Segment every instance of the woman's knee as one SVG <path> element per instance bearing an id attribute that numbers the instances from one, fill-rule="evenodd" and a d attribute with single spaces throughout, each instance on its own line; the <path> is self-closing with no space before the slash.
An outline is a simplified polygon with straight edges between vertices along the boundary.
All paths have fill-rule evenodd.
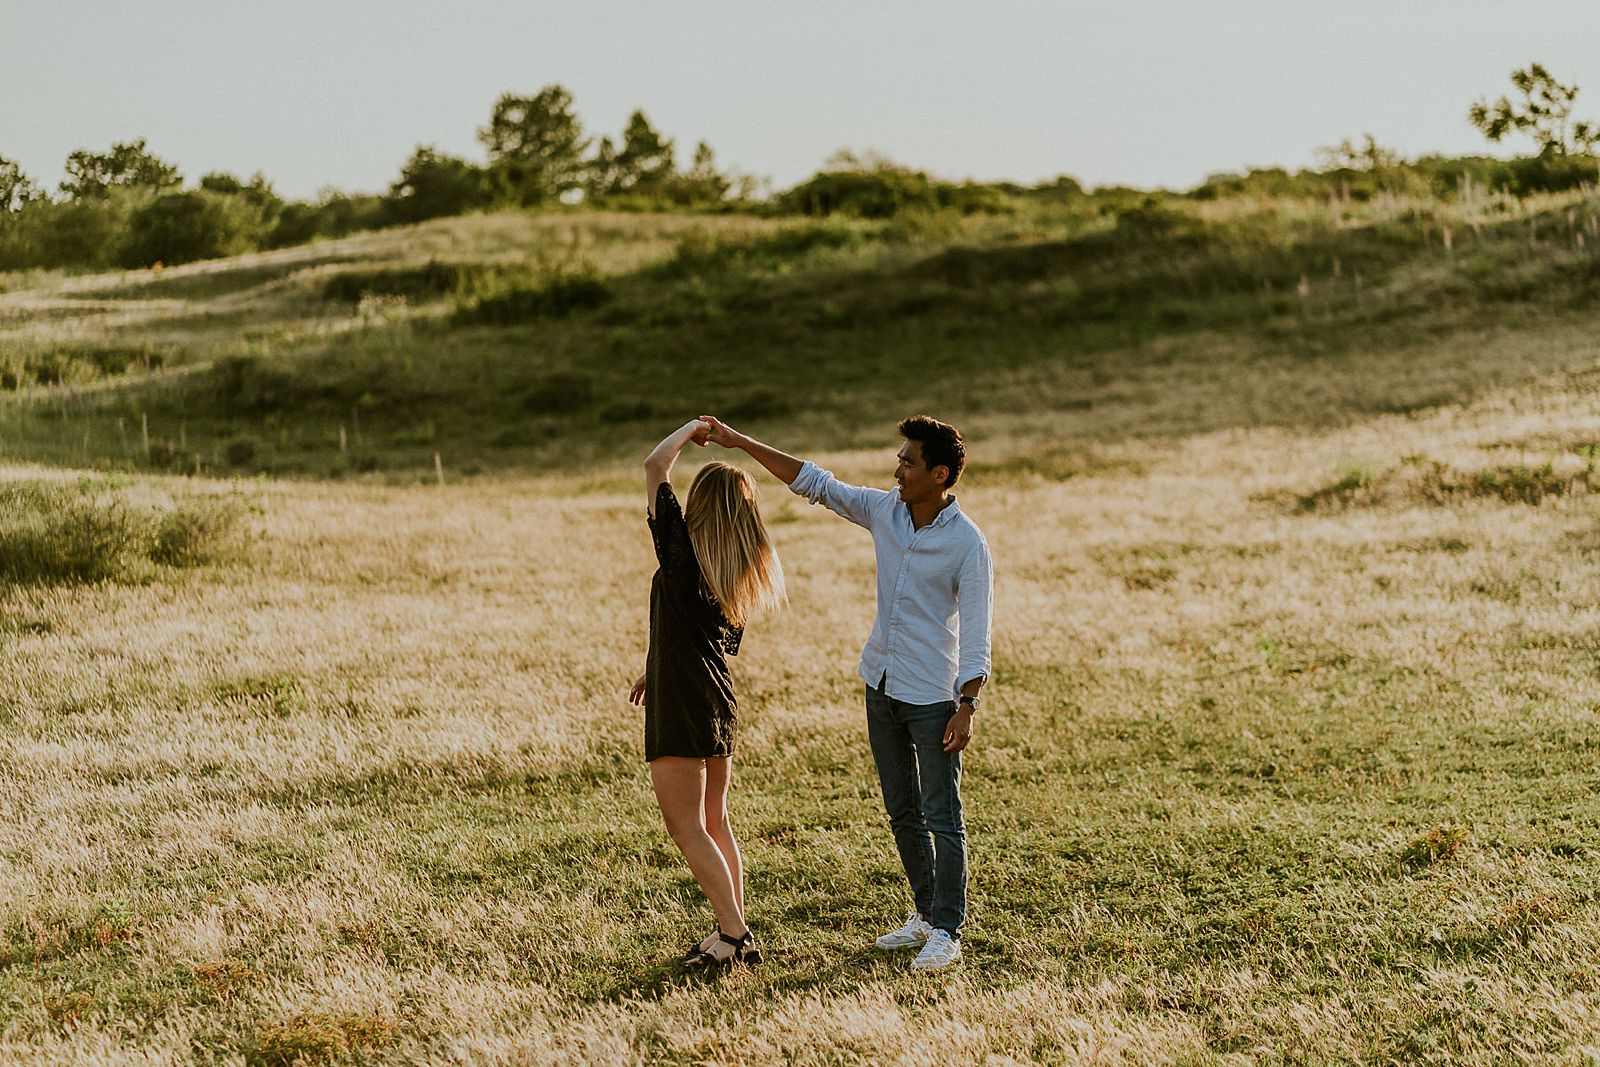
<path id="1" fill-rule="evenodd" d="M 731 819 L 725 806 L 715 808 L 708 806 L 704 814 L 704 822 L 706 831 L 714 837 L 731 835 Z"/>
<path id="2" fill-rule="evenodd" d="M 681 842 L 703 836 L 707 833 L 707 828 L 692 814 L 668 811 L 664 809 L 663 814 L 666 829 L 674 841 Z"/>

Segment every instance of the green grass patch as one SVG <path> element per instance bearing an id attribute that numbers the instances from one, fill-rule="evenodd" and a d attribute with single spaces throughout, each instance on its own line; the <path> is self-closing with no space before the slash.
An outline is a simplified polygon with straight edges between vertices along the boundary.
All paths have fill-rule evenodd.
<path id="1" fill-rule="evenodd" d="M 340 270 L 323 284 L 322 294 L 325 299 L 356 304 L 369 295 L 398 297 L 415 302 L 438 300 L 462 292 L 491 275 L 491 269 L 481 264 L 443 262 L 432 260 L 418 267 Z"/>
<path id="2" fill-rule="evenodd" d="M 555 269 L 531 285 L 514 283 L 479 294 L 459 306 L 452 320 L 458 326 L 513 326 L 549 318 L 562 318 L 601 307 L 610 302 L 614 294 L 610 283 L 591 268 Z"/>

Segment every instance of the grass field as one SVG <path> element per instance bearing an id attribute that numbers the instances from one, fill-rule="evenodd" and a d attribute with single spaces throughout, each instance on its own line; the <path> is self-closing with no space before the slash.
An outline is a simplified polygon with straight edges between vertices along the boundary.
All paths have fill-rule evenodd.
<path id="1" fill-rule="evenodd" d="M 30 508 L 126 509 L 99 542 L 145 546 L 95 579 L 16 573 L 1 595 L 0 1058 L 18 1062 L 855 1063 L 1593 1062 L 1600 1057 L 1600 524 L 1600 360 L 1591 201 L 1578 199 L 1440 232 L 1388 205 L 1346 221 L 1285 216 L 1278 243 L 1174 221 L 1007 220 L 907 232 L 665 217 L 481 217 L 154 275 L 10 278 L 0 315 L 15 388 L 3 411 L 4 480 Z M 974 457 L 960 500 L 987 532 L 997 563 L 995 682 L 965 767 L 974 876 L 964 964 L 934 978 L 864 948 L 908 906 L 868 756 L 853 663 L 872 617 L 870 542 L 764 479 L 764 507 L 790 576 L 791 608 L 752 627 L 735 666 L 744 712 L 733 810 L 766 966 L 711 981 L 682 977 L 672 962 L 710 915 L 658 821 L 627 689 L 643 658 L 650 557 L 637 464 L 654 438 L 705 407 L 870 484 L 889 480 L 895 417 L 924 407 L 965 427 Z M 13 502 L 0 546 L 11 553 L 40 525 Z M 1255 207 L 1208 204 L 1198 226 L 1241 227 Z M 178 512 L 201 552 L 156 552 Z M 66 384 L 39 384 L 30 368 L 74 352 Z M 354 274 L 429 295 L 364 297 Z M 523 321 L 492 320 L 508 292 Z M 131 350 L 126 371 L 92 355 Z"/>

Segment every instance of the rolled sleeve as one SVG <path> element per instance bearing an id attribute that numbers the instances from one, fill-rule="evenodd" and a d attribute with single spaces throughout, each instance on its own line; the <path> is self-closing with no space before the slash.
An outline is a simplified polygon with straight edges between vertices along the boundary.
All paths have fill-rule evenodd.
<path id="1" fill-rule="evenodd" d="M 991 643 L 993 605 L 993 567 L 987 543 L 980 537 L 964 561 L 960 571 L 957 595 L 959 638 L 957 688 L 978 677 L 989 678 L 992 670 Z"/>
<path id="2" fill-rule="evenodd" d="M 874 514 L 892 494 L 887 491 L 851 485 L 841 481 L 827 470 L 806 460 L 794 481 L 789 484 L 789 489 L 813 504 L 821 504 L 843 517 L 865 528 L 871 528 Z"/>

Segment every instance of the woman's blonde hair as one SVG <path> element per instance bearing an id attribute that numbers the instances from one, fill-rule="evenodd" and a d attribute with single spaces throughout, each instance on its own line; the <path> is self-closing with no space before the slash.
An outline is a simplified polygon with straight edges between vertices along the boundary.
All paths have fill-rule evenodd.
<path id="1" fill-rule="evenodd" d="M 696 474 L 689 491 L 685 514 L 689 534 L 707 591 L 718 601 L 729 623 L 741 627 L 756 613 L 781 607 L 786 601 L 784 573 L 779 558 L 768 537 L 757 506 L 755 483 L 748 473 L 735 466 L 713 460 Z"/>

